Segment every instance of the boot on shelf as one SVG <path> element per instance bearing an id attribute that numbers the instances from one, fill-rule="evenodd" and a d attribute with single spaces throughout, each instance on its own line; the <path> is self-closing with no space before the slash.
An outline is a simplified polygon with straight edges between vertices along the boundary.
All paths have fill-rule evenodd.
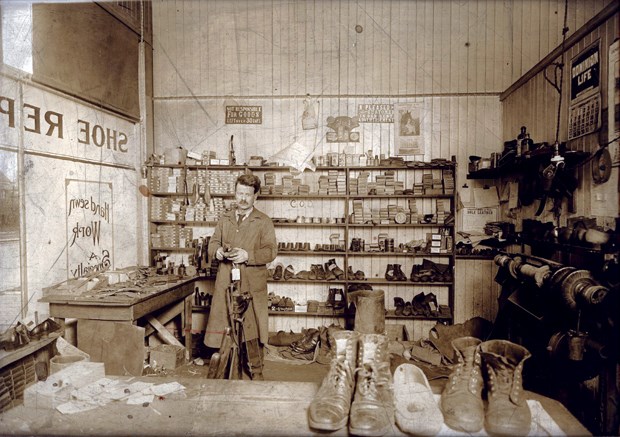
<path id="1" fill-rule="evenodd" d="M 326 305 L 326 309 L 334 309 L 335 301 L 335 289 L 333 288 L 329 288 L 328 296 L 327 298 Z"/>
<path id="2" fill-rule="evenodd" d="M 403 315 L 403 310 L 405 306 L 404 298 L 400 297 L 394 297 L 395 315 L 400 316 L 398 315 Z"/>
<path id="3" fill-rule="evenodd" d="M 334 431 L 341 429 L 347 425 L 355 383 L 354 378 L 357 360 L 358 348 L 358 343 L 360 336 L 359 332 L 342 330 L 332 333 L 335 345 L 335 358 L 331 361 L 330 368 L 308 409 L 308 418 L 310 427 L 317 430 Z"/>
<path id="4" fill-rule="evenodd" d="M 335 288 L 334 291 L 334 306 L 333 304 L 334 311 L 339 312 L 344 312 L 344 311 L 346 307 L 346 300 L 344 294 L 344 290 L 339 288 Z"/>
<path id="5" fill-rule="evenodd" d="M 395 264 L 393 265 L 394 271 L 393 276 L 395 281 L 406 281 L 407 279 L 406 275 L 404 273 L 401 268 L 401 264 Z"/>
<path id="6" fill-rule="evenodd" d="M 351 280 L 355 279 L 355 274 L 353 270 L 351 265 L 349 265 L 347 270 L 346 277 L 347 280 Z"/>
<path id="7" fill-rule="evenodd" d="M 486 383 L 488 404 L 485 419 L 485 429 L 490 435 L 527 436 L 531 427 L 531 413 L 523 393 L 522 378 L 523 363 L 532 355 L 526 348 L 506 340 L 491 340 L 480 344 L 480 352 L 482 359 L 483 372 Z"/>
<path id="8" fill-rule="evenodd" d="M 322 264 L 317 264 L 316 267 L 317 279 L 320 280 L 326 280 L 327 278 L 326 272 L 324 269 Z"/>
<path id="9" fill-rule="evenodd" d="M 483 382 L 481 372 L 480 339 L 473 337 L 460 337 L 451 342 L 457 356 L 457 362 L 456 366 L 450 375 L 447 383 L 441 395 L 440 406 L 444 416 L 445 424 L 456 431 L 471 433 L 479 432 L 484 427 L 484 405 L 482 399 Z"/>
<path id="10" fill-rule="evenodd" d="M 355 394 L 350 408 L 349 427 L 349 432 L 354 435 L 367 436 L 382 436 L 390 431 L 394 422 L 394 408 L 393 381 L 390 366 L 388 346 L 389 341 L 387 336 L 380 334 L 364 334 L 360 337 L 357 362 Z"/>
<path id="11" fill-rule="evenodd" d="M 394 265 L 392 264 L 387 264 L 385 274 L 385 279 L 389 281 L 391 281 L 396 280 L 395 275 L 394 269 Z"/>
<path id="12" fill-rule="evenodd" d="M 328 268 L 328 263 L 325 263 L 324 266 L 325 275 L 325 279 L 329 281 L 336 280 L 337 278 L 333 271 Z"/>
<path id="13" fill-rule="evenodd" d="M 344 272 L 337 264 L 334 258 L 331 258 L 325 265 L 326 269 L 331 272 L 332 272 L 336 279 L 344 279 Z"/>

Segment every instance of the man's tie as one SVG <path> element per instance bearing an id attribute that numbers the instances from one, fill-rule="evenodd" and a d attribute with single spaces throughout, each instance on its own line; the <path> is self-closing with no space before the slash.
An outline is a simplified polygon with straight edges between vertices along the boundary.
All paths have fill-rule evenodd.
<path id="1" fill-rule="evenodd" d="M 243 219 L 244 216 L 240 214 L 237 214 L 237 222 L 239 226 L 242 223 Z"/>

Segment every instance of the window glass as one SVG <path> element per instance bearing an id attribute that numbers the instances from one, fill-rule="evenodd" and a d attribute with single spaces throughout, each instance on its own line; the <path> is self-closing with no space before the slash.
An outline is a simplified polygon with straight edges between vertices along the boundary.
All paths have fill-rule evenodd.
<path id="1" fill-rule="evenodd" d="M 19 232 L 20 216 L 17 173 L 17 153 L 0 150 L 0 279 L 0 332 L 6 330 L 17 320 L 21 317 L 20 313 L 21 305 L 20 252 Z"/>
<path id="2" fill-rule="evenodd" d="M 32 45 L 32 7 L 30 2 L 24 1 L 10 1 L 4 2 L 0 5 L 2 37 L 2 63 L 31 74 L 33 73 Z"/>

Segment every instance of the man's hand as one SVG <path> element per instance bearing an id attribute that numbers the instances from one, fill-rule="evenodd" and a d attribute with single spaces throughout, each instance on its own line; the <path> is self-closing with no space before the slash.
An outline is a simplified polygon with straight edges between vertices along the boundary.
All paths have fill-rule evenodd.
<path id="1" fill-rule="evenodd" d="M 233 253 L 227 258 L 233 262 L 238 264 L 247 262 L 249 258 L 247 251 L 241 248 L 233 248 L 231 252 Z"/>
<path id="2" fill-rule="evenodd" d="M 225 257 L 224 252 L 225 254 L 225 250 L 224 248 L 220 246 L 216 251 L 215 255 L 216 259 L 220 261 L 224 260 Z"/>

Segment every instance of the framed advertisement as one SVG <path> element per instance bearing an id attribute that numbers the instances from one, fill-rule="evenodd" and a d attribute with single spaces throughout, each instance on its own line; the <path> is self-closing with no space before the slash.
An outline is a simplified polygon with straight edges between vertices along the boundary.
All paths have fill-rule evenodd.
<path id="1" fill-rule="evenodd" d="M 418 102 L 414 103 L 400 103 L 394 104 L 394 123 L 395 151 L 394 155 L 403 155 L 407 156 L 414 155 L 421 155 L 425 154 L 424 115 L 425 108 L 423 102 Z"/>

